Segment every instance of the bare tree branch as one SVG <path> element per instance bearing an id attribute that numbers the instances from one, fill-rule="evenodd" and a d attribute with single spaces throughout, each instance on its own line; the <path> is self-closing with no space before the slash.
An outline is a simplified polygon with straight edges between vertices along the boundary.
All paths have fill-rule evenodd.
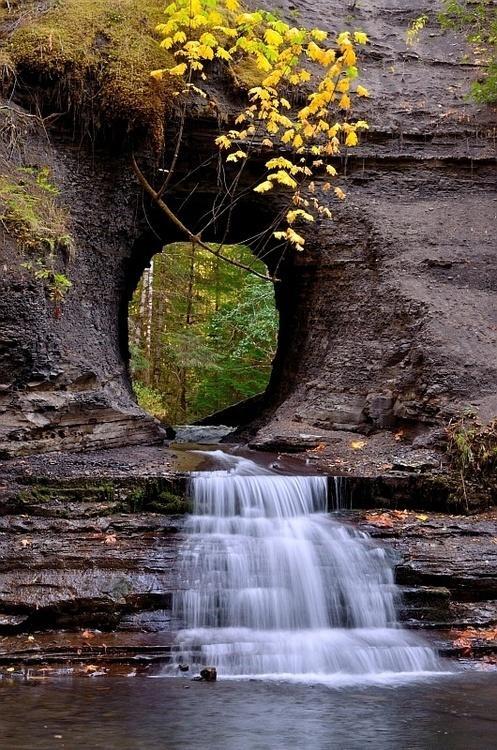
<path id="1" fill-rule="evenodd" d="M 227 263 L 239 268 L 263 280 L 273 282 L 278 281 L 274 277 L 260 273 L 254 269 L 240 262 L 221 254 L 220 250 L 215 250 L 202 240 L 200 234 L 195 234 L 189 230 L 164 201 L 144 176 L 137 163 L 134 155 L 132 155 L 132 167 L 134 172 L 145 192 L 149 195 L 159 208 L 168 218 L 185 236 L 189 241 L 199 245 L 203 249 Z"/>

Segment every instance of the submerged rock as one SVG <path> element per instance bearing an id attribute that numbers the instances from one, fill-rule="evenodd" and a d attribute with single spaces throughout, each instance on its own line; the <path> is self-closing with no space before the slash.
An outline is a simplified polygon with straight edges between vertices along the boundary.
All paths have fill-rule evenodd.
<path id="1" fill-rule="evenodd" d="M 206 667 L 200 671 L 200 675 L 201 679 L 210 682 L 217 681 L 217 671 L 215 667 Z"/>

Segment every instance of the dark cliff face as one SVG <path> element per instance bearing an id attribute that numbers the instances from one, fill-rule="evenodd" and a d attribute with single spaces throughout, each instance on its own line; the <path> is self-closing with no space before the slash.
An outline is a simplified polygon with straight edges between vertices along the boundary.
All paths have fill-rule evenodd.
<path id="1" fill-rule="evenodd" d="M 466 99 L 470 78 L 479 71 L 458 63 L 463 51 L 459 40 L 429 27 L 413 50 L 405 48 L 407 23 L 424 9 L 409 2 L 365 0 L 358 8 L 337 2 L 297 3 L 301 23 L 339 28 L 342 22 L 367 31 L 372 41 L 361 67 L 373 99 L 368 103 L 369 137 L 342 162 L 348 196 L 345 204 L 332 206 L 336 222 L 317 225 L 309 233 L 305 253 L 289 257 L 280 269 L 277 296 L 281 317 L 280 344 L 262 415 L 256 425 L 261 443 L 272 434 L 318 431 L 391 431 L 403 427 L 417 440 L 470 405 L 487 417 L 497 414 L 497 336 L 495 223 L 497 212 L 495 109 L 472 106 Z M 51 164 L 70 213 L 77 251 L 68 271 L 73 283 L 61 320 L 55 319 L 42 287 L 19 267 L 22 258 L 7 233 L 2 239 L 0 292 L 0 453 L 4 456 L 54 450 L 71 450 L 163 441 L 164 434 L 157 423 L 138 409 L 132 396 L 127 371 L 126 304 L 145 265 L 162 244 L 179 238 L 145 207 L 130 170 L 128 150 L 106 142 L 98 150 L 69 140 L 61 127 L 52 130 L 50 148 L 43 133 L 31 133 L 27 145 L 29 162 Z M 211 147 L 208 124 L 193 122 L 182 170 L 198 164 Z M 250 197 L 240 210 L 231 239 L 236 241 L 244 227 L 261 224 L 271 205 Z M 208 203 L 210 173 L 206 171 L 188 219 Z"/>
<path id="2" fill-rule="evenodd" d="M 121 331 L 120 313 L 127 284 L 127 266 L 134 239 L 139 231 L 137 223 L 139 196 L 126 159 L 104 153 L 100 155 L 56 139 L 49 148 L 42 133 L 31 133 L 25 161 L 34 164 L 50 164 L 70 212 L 72 233 L 75 239 L 75 256 L 65 269 L 74 284 L 58 320 L 42 282 L 38 282 L 20 266 L 25 259 L 6 232 L 3 236 L 2 259 L 4 270 L 1 280 L 0 309 L 0 452 L 8 455 L 50 450 L 108 446 L 163 439 L 157 422 L 137 408 L 131 394 L 126 364 L 127 348 L 126 333 Z"/>

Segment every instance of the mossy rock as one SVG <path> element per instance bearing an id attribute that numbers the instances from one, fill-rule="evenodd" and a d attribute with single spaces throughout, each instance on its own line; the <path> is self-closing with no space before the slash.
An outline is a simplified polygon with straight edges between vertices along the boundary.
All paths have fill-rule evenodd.
<path id="1" fill-rule="evenodd" d="M 84 118 L 91 117 L 93 126 L 114 125 L 120 120 L 126 131 L 140 129 L 152 133 L 155 139 L 162 138 L 165 110 L 171 99 L 173 85 L 170 81 L 156 82 L 150 76 L 151 70 L 169 65 L 171 57 L 158 43 L 154 28 L 163 18 L 164 3 L 160 0 L 52 0 L 48 12 L 28 16 L 21 27 L 10 37 L 9 52 L 13 65 L 21 76 L 53 90 L 53 97 L 65 100 L 70 110 Z"/>

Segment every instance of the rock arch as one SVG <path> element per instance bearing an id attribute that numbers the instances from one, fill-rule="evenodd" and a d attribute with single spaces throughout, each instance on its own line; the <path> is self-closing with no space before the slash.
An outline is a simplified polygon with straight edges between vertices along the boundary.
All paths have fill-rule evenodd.
<path id="1" fill-rule="evenodd" d="M 405 51 L 404 34 L 414 10 L 403 5 L 366 0 L 354 11 L 356 23 L 372 37 L 363 69 L 374 97 L 369 114 L 371 131 L 361 148 L 342 161 L 348 184 L 348 200 L 335 210 L 335 223 L 316 226 L 308 238 L 305 254 L 286 256 L 276 297 L 281 315 L 279 349 L 267 395 L 251 431 L 260 431 L 256 443 L 270 442 L 271 436 L 324 431 L 334 439 L 349 439 L 351 431 L 384 435 L 391 455 L 395 449 L 392 431 L 402 428 L 414 445 L 433 445 L 440 426 L 469 406 L 486 418 L 497 414 L 495 223 L 497 214 L 495 109 L 470 105 L 464 97 L 468 86 L 468 70 L 454 59 L 454 38 L 437 30 L 423 38 L 415 53 Z M 133 402 L 127 373 L 124 310 L 132 285 L 152 254 L 164 243 L 178 238 L 150 210 L 143 212 L 143 197 L 129 168 L 129 155 L 108 144 L 95 149 L 77 146 L 61 128 L 52 132 L 53 145 L 49 148 L 42 134 L 29 133 L 26 147 L 33 163 L 51 163 L 71 214 L 77 246 L 71 269 L 74 285 L 61 320 L 55 322 L 41 288 L 19 268 L 20 256 L 10 236 L 2 234 L 0 310 L 0 454 L 5 456 L 41 451 L 74 450 L 163 440 L 160 427 Z M 211 123 L 193 116 L 184 169 L 206 151 Z M 302 21 L 313 24 L 322 12 L 337 26 L 348 12 L 338 0 L 322 8 L 301 3 Z M 257 222 L 272 206 L 251 196 L 241 208 L 235 222 Z M 196 199 L 205 201 L 214 184 L 207 171 Z"/>

